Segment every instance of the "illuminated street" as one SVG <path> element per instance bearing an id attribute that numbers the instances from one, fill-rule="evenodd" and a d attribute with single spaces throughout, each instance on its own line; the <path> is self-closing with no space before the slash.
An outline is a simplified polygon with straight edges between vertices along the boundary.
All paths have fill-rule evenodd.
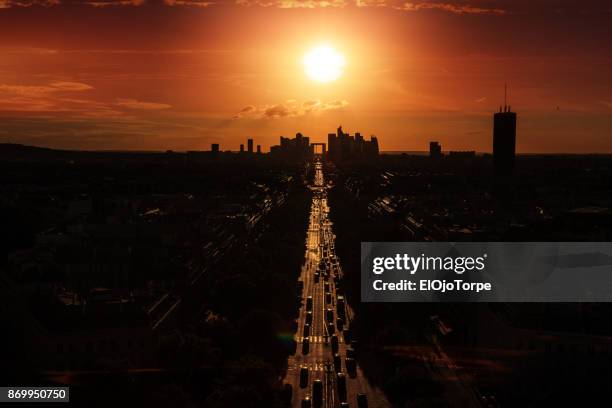
<path id="1" fill-rule="evenodd" d="M 305 398 L 311 398 L 313 408 L 317 406 L 317 399 L 313 392 L 313 381 L 320 380 L 322 384 L 322 407 L 338 407 L 342 401 L 356 407 L 358 394 L 365 394 L 368 407 L 390 407 L 381 391 L 371 386 L 364 377 L 358 365 L 352 373 L 346 364 L 347 350 L 353 351 L 349 341 L 350 323 L 353 313 L 342 293 L 337 287 L 342 278 L 342 272 L 334 248 L 335 236 L 332 231 L 332 224 L 328 217 L 329 210 L 322 162 L 316 160 L 314 182 L 311 188 L 314 194 L 311 207 L 306 254 L 300 280 L 303 282 L 302 305 L 299 316 L 297 332 L 295 336 L 298 344 L 296 354 L 289 357 L 285 382 L 292 385 L 293 393 L 293 407 L 300 407 Z M 334 354 L 332 350 L 332 338 L 335 334 L 338 340 L 337 355 L 341 358 L 338 370 L 334 369 Z M 340 371 L 346 378 L 346 398 L 337 385 L 337 375 Z M 308 381 L 305 387 L 300 387 L 300 370 L 303 366 L 308 369 Z M 305 334 L 304 328 L 311 312 L 312 324 Z M 333 323 L 329 325 L 328 315 L 330 308 L 333 312 Z M 342 331 L 338 326 L 337 319 L 343 314 Z M 309 304 L 308 297 L 312 297 L 312 308 Z"/>

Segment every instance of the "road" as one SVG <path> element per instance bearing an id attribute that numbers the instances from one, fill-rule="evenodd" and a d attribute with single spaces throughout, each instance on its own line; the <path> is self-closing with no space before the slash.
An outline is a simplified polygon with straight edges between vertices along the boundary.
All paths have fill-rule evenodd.
<path id="1" fill-rule="evenodd" d="M 300 407 L 305 397 L 313 400 L 312 407 L 317 407 L 313 393 L 313 382 L 319 379 L 322 383 L 322 403 L 318 406 L 328 408 L 339 407 L 341 402 L 347 402 L 350 407 L 357 407 L 357 394 L 366 394 L 369 408 L 381 408 L 390 406 L 382 392 L 368 383 L 358 365 L 350 375 L 346 364 L 347 350 L 352 350 L 350 343 L 350 323 L 353 313 L 347 304 L 339 287 L 342 280 L 342 271 L 335 252 L 335 236 L 332 230 L 327 199 L 327 189 L 324 176 L 324 167 L 322 161 L 315 161 L 315 173 L 312 185 L 313 196 L 307 238 L 307 245 L 305 259 L 299 280 L 303 283 L 302 301 L 295 338 L 298 344 L 296 354 L 289 357 L 288 368 L 284 381 L 293 387 L 292 407 Z M 346 398 L 338 390 L 337 378 L 331 342 L 335 334 L 338 340 L 338 348 L 337 353 L 340 358 L 340 365 L 337 372 L 343 373 L 346 379 Z M 307 383 L 300 384 L 300 370 L 303 366 L 308 369 Z M 310 313 L 312 317 L 309 332 L 303 332 Z M 333 317 L 331 326 L 326 318 L 331 308 Z M 344 316 L 342 322 L 338 324 L 336 318 Z M 308 297 L 312 297 L 312 307 L 309 303 Z M 339 324 L 346 331 L 340 330 Z"/>

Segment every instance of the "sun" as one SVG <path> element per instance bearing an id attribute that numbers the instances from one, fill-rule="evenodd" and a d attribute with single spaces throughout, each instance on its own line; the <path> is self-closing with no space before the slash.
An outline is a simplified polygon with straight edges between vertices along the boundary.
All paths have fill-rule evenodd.
<path id="1" fill-rule="evenodd" d="M 306 74 L 314 81 L 325 83 L 333 81 L 341 77 L 343 73 L 346 64 L 346 60 L 344 56 L 333 48 L 327 45 L 323 45 L 311 49 L 304 57 L 303 61 Z"/>

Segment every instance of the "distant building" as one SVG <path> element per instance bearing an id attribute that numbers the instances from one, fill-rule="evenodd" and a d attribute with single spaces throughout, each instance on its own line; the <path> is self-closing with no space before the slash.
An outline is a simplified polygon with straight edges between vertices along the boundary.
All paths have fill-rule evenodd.
<path id="1" fill-rule="evenodd" d="M 271 155 L 275 157 L 279 157 L 287 159 L 295 159 L 299 160 L 312 157 L 313 153 L 313 146 L 311 146 L 309 137 L 304 137 L 301 133 L 297 133 L 295 138 L 292 139 L 281 136 L 280 139 L 280 145 L 271 146 L 270 151 Z"/>
<path id="2" fill-rule="evenodd" d="M 261 145 L 258 144 L 256 148 L 257 148 L 257 154 L 261 154 Z"/>
<path id="3" fill-rule="evenodd" d="M 244 153 L 244 144 L 240 144 L 240 153 Z"/>
<path id="4" fill-rule="evenodd" d="M 214 153 L 219 153 L 219 149 L 220 147 L 218 143 L 215 143 L 211 144 L 211 151 Z"/>
<path id="5" fill-rule="evenodd" d="M 513 172 L 515 157 L 516 133 L 516 126 L 517 114 L 511 111 L 510 106 L 504 106 L 502 110 L 500 106 L 500 111 L 494 114 L 493 145 L 493 161 L 496 174 L 501 175 L 509 175 Z"/>
<path id="6" fill-rule="evenodd" d="M 249 139 L 247 140 L 248 148 L 248 153 L 253 153 L 253 139 Z"/>
<path id="7" fill-rule="evenodd" d="M 430 142 L 429 154 L 431 159 L 440 159 L 442 156 L 442 151 L 441 146 L 439 142 L 433 141 Z"/>
<path id="8" fill-rule="evenodd" d="M 328 157 L 333 160 L 341 160 L 359 158 L 374 157 L 379 154 L 379 147 L 377 138 L 375 136 L 371 136 L 370 141 L 366 141 L 360 133 L 356 133 L 353 137 L 349 133 L 344 133 L 341 126 L 337 130 L 336 134 L 332 133 L 328 134 L 328 142 L 327 146 L 328 150 Z"/>

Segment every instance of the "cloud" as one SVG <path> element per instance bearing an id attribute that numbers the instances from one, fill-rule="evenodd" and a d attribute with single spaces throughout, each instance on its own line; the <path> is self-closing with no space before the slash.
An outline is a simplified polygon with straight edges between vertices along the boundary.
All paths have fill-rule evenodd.
<path id="1" fill-rule="evenodd" d="M 164 0 L 164 4 L 170 6 L 177 6 L 200 7 L 207 7 L 212 5 L 216 3 L 212 1 L 200 0 Z"/>
<path id="2" fill-rule="evenodd" d="M 500 15 L 508 13 L 506 9 L 494 4 L 502 4 L 501 0 L 487 2 L 487 5 L 474 5 L 471 2 L 455 0 L 439 1 L 434 0 L 418 2 L 410 2 L 403 0 L 236 0 L 236 4 L 245 7 L 257 6 L 262 7 L 291 8 L 341 8 L 349 6 L 355 6 L 359 8 L 373 7 L 386 8 L 411 12 L 427 10 L 438 10 L 456 14 L 487 14 Z M 482 3 L 482 0 L 476 0 L 474 1 Z"/>
<path id="3" fill-rule="evenodd" d="M 171 108 L 171 105 L 162 103 L 150 102 L 140 101 L 136 99 L 128 98 L 121 98 L 117 100 L 116 105 L 119 106 L 130 109 L 147 110 L 162 110 Z"/>
<path id="4" fill-rule="evenodd" d="M 248 105 L 243 108 L 236 114 L 235 114 L 233 118 L 236 119 L 246 116 L 248 116 L 257 110 L 257 108 L 253 105 Z"/>
<path id="5" fill-rule="evenodd" d="M 289 117 L 295 117 L 324 112 L 327 111 L 340 109 L 349 105 L 348 101 L 344 100 L 340 100 L 322 101 L 313 99 L 300 102 L 291 98 L 283 103 L 268 105 L 257 106 L 253 105 L 248 105 L 241 109 L 238 113 L 233 116 L 234 119 L 246 118 L 263 119 L 275 119 Z"/>
<path id="6" fill-rule="evenodd" d="M 263 116 L 267 118 L 279 118 L 289 116 L 293 116 L 298 112 L 293 112 L 287 105 L 283 104 L 277 104 L 264 109 Z"/>
<path id="7" fill-rule="evenodd" d="M 58 0 L 0 0 L 0 9 L 15 7 L 45 6 L 45 7 L 57 5 L 61 2 Z"/>
<path id="8" fill-rule="evenodd" d="M 428 1 L 429 2 L 421 2 L 417 3 L 409 2 L 405 2 L 390 6 L 393 8 L 399 10 L 410 12 L 414 12 L 424 10 L 438 10 L 456 14 L 485 14 L 500 15 L 507 14 L 507 10 L 499 8 L 473 6 L 467 3 L 461 2 L 450 2 L 444 3 Z"/>
<path id="9" fill-rule="evenodd" d="M 26 85 L 4 84 L 0 84 L 0 93 L 10 94 L 23 96 L 34 97 L 48 96 L 49 95 L 58 92 L 75 92 L 93 89 L 93 87 L 85 83 L 73 82 L 65 82 L 61 81 L 59 82 L 53 82 L 47 85 Z"/>
<path id="10" fill-rule="evenodd" d="M 247 7 L 255 6 L 264 7 L 273 7 L 286 9 L 295 8 L 306 8 L 310 9 L 315 8 L 341 8 L 352 4 L 352 1 L 346 0 L 237 0 L 236 4 L 240 6 Z"/>
<path id="11" fill-rule="evenodd" d="M 151 111 L 169 109 L 171 105 L 163 103 L 143 101 L 132 98 L 120 98 L 112 102 L 99 101 L 86 98 L 76 97 L 75 95 L 94 89 L 91 85 L 85 83 L 70 81 L 55 81 L 50 83 L 42 85 L 0 84 L 0 111 L 39 112 L 71 113 L 91 117 L 104 117 L 121 116 L 126 113 L 120 109 Z"/>
<path id="12" fill-rule="evenodd" d="M 62 81 L 58 82 L 54 82 L 49 85 L 57 91 L 69 91 L 73 92 L 78 91 L 84 91 L 93 89 L 93 87 L 87 84 L 83 83 L 75 82 Z"/>
<path id="13" fill-rule="evenodd" d="M 88 1 L 86 4 L 96 7 L 104 7 L 125 6 L 140 6 L 145 4 L 145 0 L 100 0 L 98 1 Z"/>

